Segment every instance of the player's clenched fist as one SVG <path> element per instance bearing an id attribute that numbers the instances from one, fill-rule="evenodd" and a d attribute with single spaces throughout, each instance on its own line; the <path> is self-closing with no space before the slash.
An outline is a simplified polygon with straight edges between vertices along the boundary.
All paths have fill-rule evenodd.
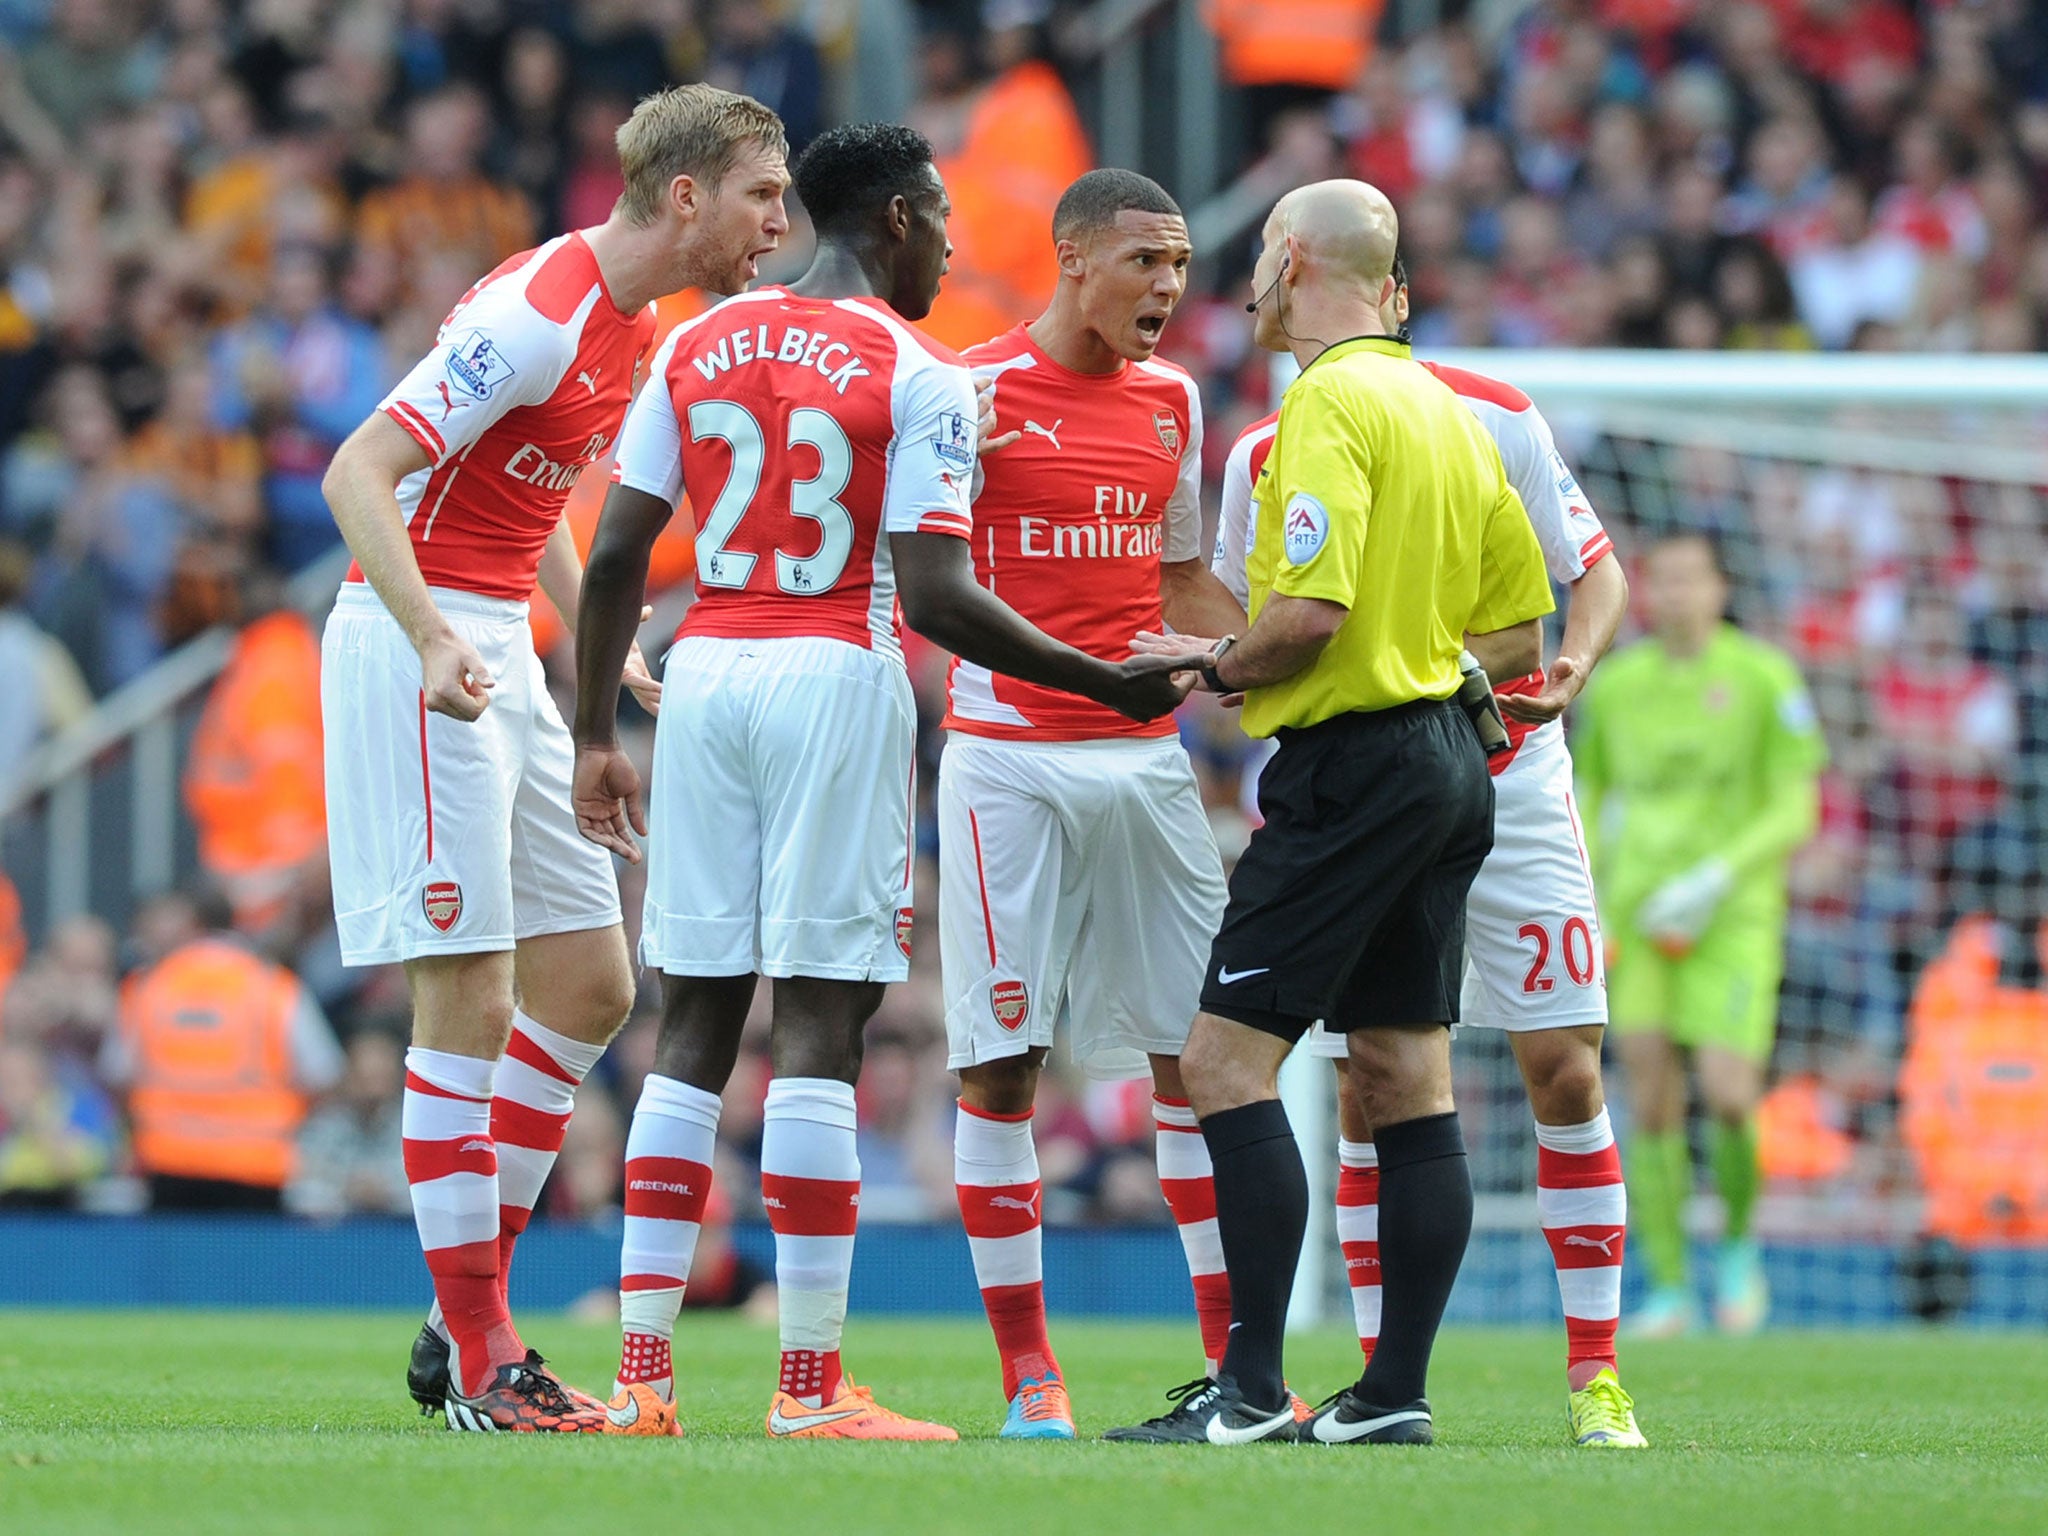
<path id="1" fill-rule="evenodd" d="M 420 649 L 422 696 L 427 709 L 467 722 L 480 718 L 489 702 L 489 691 L 496 683 L 475 647 L 450 631 L 427 641 Z"/>
<path id="2" fill-rule="evenodd" d="M 647 836 L 640 774 L 624 751 L 615 745 L 607 747 L 583 746 L 577 749 L 572 786 L 572 804 L 580 835 L 636 864 L 644 857 L 632 834 Z"/>

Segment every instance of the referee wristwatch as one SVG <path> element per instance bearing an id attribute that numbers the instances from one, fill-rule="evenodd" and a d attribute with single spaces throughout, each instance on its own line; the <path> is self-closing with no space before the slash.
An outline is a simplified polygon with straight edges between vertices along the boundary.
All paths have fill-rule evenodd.
<path id="1" fill-rule="evenodd" d="M 1238 635 L 1226 635 L 1217 641 L 1209 654 L 1207 662 L 1199 669 L 1199 674 L 1206 688 L 1217 694 L 1225 694 L 1236 691 L 1221 681 L 1217 668 L 1221 660 L 1238 642 Z"/>

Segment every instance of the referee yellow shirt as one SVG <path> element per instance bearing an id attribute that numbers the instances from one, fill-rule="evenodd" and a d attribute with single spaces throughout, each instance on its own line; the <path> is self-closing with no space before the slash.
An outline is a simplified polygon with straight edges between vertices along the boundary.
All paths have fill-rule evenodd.
<path id="1" fill-rule="evenodd" d="M 1339 343 L 1318 357 L 1288 389 L 1255 496 L 1255 533 L 1247 564 L 1253 620 L 1271 595 L 1320 599 L 1346 606 L 1349 615 L 1312 667 L 1281 683 L 1248 692 L 1242 727 L 1253 736 L 1456 693 L 1464 634 L 1502 629 L 1548 613 L 1555 608 L 1541 549 L 1491 437 L 1453 392 L 1410 357 L 1408 346 L 1391 338 L 1369 337 Z"/>

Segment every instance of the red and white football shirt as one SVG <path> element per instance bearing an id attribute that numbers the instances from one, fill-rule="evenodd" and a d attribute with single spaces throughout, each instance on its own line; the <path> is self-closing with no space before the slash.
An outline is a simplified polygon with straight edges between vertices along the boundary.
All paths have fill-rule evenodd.
<path id="1" fill-rule="evenodd" d="M 433 462 L 398 485 L 398 499 L 422 574 L 430 585 L 513 601 L 531 597 L 542 552 L 581 473 L 609 447 L 631 396 L 634 371 L 654 340 L 653 306 L 628 314 L 614 306 L 587 240 L 574 231 L 510 258 L 468 291 L 441 324 L 437 345 L 395 387 L 380 408 L 411 435 Z M 361 569 L 352 565 L 347 580 L 362 582 Z"/>
<path id="2" fill-rule="evenodd" d="M 1569 586 L 1612 550 L 1612 543 L 1571 470 L 1558 453 L 1549 426 L 1527 395 L 1505 383 L 1462 369 L 1424 361 L 1424 365 L 1462 398 L 1496 442 L 1507 474 L 1522 500 L 1554 581 Z M 1226 461 L 1221 512 L 1213 561 L 1215 573 L 1243 602 L 1247 597 L 1246 559 L 1255 530 L 1255 488 L 1277 428 L 1277 412 L 1243 431 Z M 1507 720 L 1511 749 L 1489 760 L 1496 776 L 1514 764 L 1524 741 L 1542 731 L 1562 737 L 1561 721 L 1535 726 Z M 1499 694 L 1540 693 L 1545 677 L 1540 668 L 1528 676 L 1495 683 Z"/>
<path id="3" fill-rule="evenodd" d="M 921 335 L 879 300 L 807 298 L 773 287 L 733 298 L 678 328 L 665 340 L 621 433 L 613 480 L 675 504 L 687 489 L 697 523 L 697 595 L 678 634 L 747 638 L 822 636 L 900 656 L 895 583 L 886 533 L 933 533 L 968 538 L 973 528 L 968 496 L 976 455 L 976 409 L 972 379 L 956 354 Z"/>
<path id="4" fill-rule="evenodd" d="M 974 544 L 978 578 L 1044 632 L 1097 658 L 1121 659 L 1138 630 L 1161 630 L 1160 565 L 1201 557 L 1201 413 L 1197 384 L 1184 370 L 1160 360 L 1127 363 L 1111 374 L 1077 374 L 1048 357 L 1021 326 L 964 354 L 978 375 L 994 377 L 997 433 L 1021 429 L 1023 438 L 983 462 L 984 485 L 976 500 Z M 1172 717 L 1141 724 L 1080 696 L 994 674 L 986 668 L 957 660 L 950 671 L 947 729 L 985 737 L 1049 741 L 1174 734 Z"/>

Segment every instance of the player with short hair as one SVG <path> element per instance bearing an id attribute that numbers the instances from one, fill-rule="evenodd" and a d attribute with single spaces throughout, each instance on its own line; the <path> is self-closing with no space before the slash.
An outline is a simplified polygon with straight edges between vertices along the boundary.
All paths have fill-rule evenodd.
<path id="1" fill-rule="evenodd" d="M 1635 1131 L 1629 1179 L 1652 1290 L 1630 1331 L 1665 1337 L 1693 1327 L 1698 1309 L 1689 1283 L 1684 1212 L 1694 1184 L 1686 1125 L 1687 1057 L 1711 1126 L 1710 1162 L 1726 1213 L 1716 1275 L 1716 1322 L 1728 1333 L 1753 1333 L 1766 1319 L 1769 1292 L 1750 1224 L 1761 1183 L 1755 1118 L 1775 1033 L 1791 856 L 1818 826 L 1824 742 L 1808 690 L 1788 655 L 1724 621 L 1729 586 L 1710 538 L 1684 531 L 1655 541 L 1643 562 L 1652 634 L 1615 655 L 1584 695 L 1574 752 L 1613 943 L 1612 1029 L 1630 1089 Z"/>
<path id="2" fill-rule="evenodd" d="M 603 1405 L 565 1390 L 518 1337 L 505 1302 L 511 1254 L 560 1146 L 578 1085 L 630 1011 L 634 987 L 612 863 L 578 835 L 570 808 L 571 746 L 532 647 L 526 604 L 537 581 L 573 630 L 581 570 L 562 508 L 579 475 L 610 448 L 653 333 L 653 299 L 687 286 L 741 287 L 786 230 L 784 129 L 774 114 L 750 98 L 696 84 L 645 99 L 617 135 L 627 190 L 607 220 L 510 258 L 468 291 L 443 323 L 437 343 L 336 453 L 322 487 L 355 561 L 323 636 L 322 695 L 334 902 L 345 964 L 404 964 L 416 1011 L 404 1101 L 405 1162 L 437 1307 L 416 1343 L 407 1382 L 417 1402 L 463 1430 L 596 1430 L 604 1425 Z M 604 691 L 624 680 L 652 706 L 659 692 L 636 652 L 623 648 Z"/>
<path id="3" fill-rule="evenodd" d="M 1153 1075 L 1161 1182 L 1187 1250 L 1208 1362 L 1220 1359 L 1229 1324 L 1229 1289 L 1216 1239 L 1208 1158 L 1177 1070 L 1228 891 L 1192 767 L 1171 719 L 1139 724 L 1098 704 L 956 661 L 949 677 L 948 741 L 939 776 L 941 946 L 951 1065 L 962 1079 L 955 1147 L 956 1188 L 983 1299 L 1000 1351 L 1009 1438 L 1073 1438 L 1072 1408 L 1047 1332 L 1042 1282 L 1039 1171 L 1030 1123 L 1038 1078 L 1062 1020 L 1076 1061 L 1094 1077 Z M 1230 632 L 1242 626 L 1243 611 L 1202 559 L 1201 407 L 1194 379 L 1152 354 L 1183 291 L 1192 250 L 1181 209 L 1155 182 L 1128 170 L 1086 173 L 1063 193 L 1051 222 L 1059 282 L 1042 316 L 964 354 L 981 379 L 992 380 L 996 428 L 975 505 L 976 576 L 1039 626 L 1087 651 L 1112 651 L 1141 631 Z"/>
<path id="4" fill-rule="evenodd" d="M 738 296 L 673 333 L 630 413 L 584 582 L 575 802 L 584 835 L 632 859 L 645 832 L 638 773 L 617 744 L 610 677 L 626 658 L 652 543 L 687 489 L 698 523 L 698 596 L 670 654 L 655 750 L 643 958 L 664 972 L 660 1040 L 628 1137 L 621 1295 L 623 1342 L 613 1417 L 657 1433 L 673 1422 L 672 1334 L 708 1192 L 719 1107 L 759 975 L 773 979 L 772 1070 L 762 1128 L 763 1199 L 776 1235 L 782 1371 L 765 1423 L 770 1437 L 953 1440 L 954 1431 L 884 1410 L 841 1369 L 840 1353 L 859 1193 L 854 1094 L 864 1026 L 888 983 L 908 975 L 913 845 L 915 711 L 898 637 L 898 613 L 936 643 L 993 670 L 1083 695 L 1139 719 L 1168 713 L 1182 692 L 1153 659 L 1109 664 L 1045 636 L 974 580 L 969 489 L 977 454 L 976 391 L 960 359 L 907 324 L 928 314 L 949 257 L 946 193 L 925 138 L 896 124 L 854 124 L 821 134 L 796 166 L 796 186 L 820 240 L 815 264 L 795 283 Z"/>
<path id="5" fill-rule="evenodd" d="M 1551 577 L 1573 591 L 1560 653 L 1547 668 L 1496 684 L 1511 746 L 1489 759 L 1496 799 L 1494 842 L 1467 899 L 1467 959 L 1461 1010 L 1469 1026 L 1506 1030 L 1531 1104 L 1538 1139 L 1538 1213 L 1553 1255 L 1567 1325 L 1569 1407 L 1574 1439 L 1585 1446 L 1631 1447 L 1645 1444 L 1619 1381 L 1615 1347 L 1626 1209 L 1620 1162 L 1604 1100 L 1599 1051 L 1607 1015 L 1599 922 L 1573 798 L 1572 765 L 1559 720 L 1611 643 L 1626 609 L 1628 586 L 1609 539 L 1533 402 L 1511 385 L 1465 370 L 1423 361 L 1473 411 L 1495 442 L 1542 546 Z M 1378 1168 L 1371 1127 L 1347 1069 L 1345 1040 L 1318 1027 L 1311 1048 L 1339 1063 L 1341 1136 L 1336 1218 L 1361 1346 L 1369 1362 L 1377 1339 L 1379 1307 Z M 1273 437 L 1277 415 L 1246 429 L 1227 459 L 1215 559 L 1217 573 L 1242 593 L 1252 491 Z M 1408 317 L 1407 273 L 1397 258 L 1394 292 L 1382 316 L 1391 332 L 1404 332 Z"/>

